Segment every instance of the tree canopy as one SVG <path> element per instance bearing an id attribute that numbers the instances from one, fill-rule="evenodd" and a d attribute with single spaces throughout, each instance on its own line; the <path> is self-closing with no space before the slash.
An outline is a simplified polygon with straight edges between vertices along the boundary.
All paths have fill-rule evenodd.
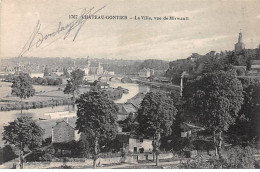
<path id="1" fill-rule="evenodd" d="M 93 166 L 96 167 L 96 161 L 99 155 L 99 149 L 101 140 L 111 140 L 115 138 L 117 133 L 117 116 L 118 108 L 115 103 L 102 93 L 98 91 L 91 91 L 80 95 L 76 102 L 78 110 L 77 111 L 77 116 L 76 127 L 80 133 L 84 133 L 88 140 L 92 140 L 93 144 L 91 145 L 95 148 L 93 150 L 94 158 L 94 162 Z"/>
<path id="2" fill-rule="evenodd" d="M 214 141 L 215 143 L 215 132 L 219 132 L 221 141 L 221 134 L 223 131 L 227 131 L 230 125 L 234 124 L 239 111 L 243 102 L 243 90 L 241 82 L 233 75 L 222 71 L 218 72 L 205 74 L 203 76 L 199 77 L 195 80 L 186 83 L 184 87 L 183 94 L 185 101 L 186 101 L 184 106 L 190 113 L 192 117 L 197 123 L 201 124 L 209 130 L 213 132 Z"/>
<path id="3" fill-rule="evenodd" d="M 22 105 L 22 100 L 30 97 L 34 95 L 35 94 L 35 90 L 32 85 L 32 80 L 28 73 L 21 73 L 13 79 L 13 84 L 11 86 L 12 89 L 11 94 L 16 96 L 20 98 L 21 108 L 21 113 L 22 115 L 23 103 Z"/>
<path id="4" fill-rule="evenodd" d="M 7 142 L 16 146 L 20 151 L 20 163 L 21 169 L 23 166 L 23 156 L 24 148 L 26 147 L 32 150 L 37 147 L 40 146 L 42 139 L 42 135 L 44 134 L 44 130 L 40 127 L 33 121 L 31 117 L 23 116 L 22 116 L 11 122 L 6 126 L 4 126 L 4 130 L 2 134 L 3 136 L 3 140 Z"/>
<path id="5" fill-rule="evenodd" d="M 73 71 L 72 72 L 69 79 L 68 81 L 67 79 L 67 83 L 65 88 L 63 92 L 65 93 L 63 94 L 72 94 L 73 96 L 73 106 L 74 108 L 75 101 L 75 97 L 79 90 L 80 85 L 83 83 L 84 73 L 85 72 L 79 69 Z"/>
<path id="6" fill-rule="evenodd" d="M 241 109 L 234 125 L 230 127 L 229 131 L 230 141 L 234 144 L 239 144 L 244 143 L 248 141 L 259 141 L 260 137 L 260 130 L 259 126 L 260 122 L 260 114 L 259 116 L 260 108 L 260 79 L 257 80 L 251 79 L 248 81 L 243 79 L 242 78 L 244 90 L 243 88 L 244 99 L 243 104 L 241 107 Z"/>
<path id="7" fill-rule="evenodd" d="M 16 96 L 20 98 L 21 99 L 25 99 L 30 97 L 34 95 L 35 94 L 35 90 L 32 85 L 32 81 L 30 77 L 27 73 L 20 73 L 19 75 L 14 78 L 12 86 L 11 85 L 12 90 L 11 94 Z"/>
<path id="8" fill-rule="evenodd" d="M 160 144 L 161 135 L 166 136 L 172 133 L 171 127 L 177 113 L 177 109 L 175 108 L 172 100 L 170 97 L 163 93 L 158 92 L 154 93 L 155 92 L 150 92 L 145 95 L 145 96 L 143 100 L 139 109 L 138 110 L 137 121 L 139 124 L 139 129 L 140 133 L 142 133 L 146 136 L 154 138 L 154 142 L 153 146 L 154 148 L 154 152 L 156 152 L 156 164 L 158 165 L 159 161 L 158 157 Z"/>

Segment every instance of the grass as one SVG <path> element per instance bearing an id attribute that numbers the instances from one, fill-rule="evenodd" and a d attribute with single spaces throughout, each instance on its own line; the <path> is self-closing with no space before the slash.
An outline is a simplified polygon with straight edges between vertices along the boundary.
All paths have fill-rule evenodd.
<path id="1" fill-rule="evenodd" d="M 35 94 L 34 96 L 24 100 L 24 102 L 46 101 L 52 100 L 68 98 L 68 95 L 63 93 L 63 90 L 65 86 L 47 86 L 37 85 L 33 85 L 33 86 L 35 90 Z M 19 98 L 11 95 L 11 87 L 12 83 L 6 82 L 0 82 L 0 85 L 3 87 L 0 87 L 0 93 L 1 91 L 0 98 L 2 102 L 19 102 L 20 100 Z M 80 94 L 89 91 L 89 88 L 80 88 L 79 91 Z M 61 88 L 61 90 L 58 89 Z"/>

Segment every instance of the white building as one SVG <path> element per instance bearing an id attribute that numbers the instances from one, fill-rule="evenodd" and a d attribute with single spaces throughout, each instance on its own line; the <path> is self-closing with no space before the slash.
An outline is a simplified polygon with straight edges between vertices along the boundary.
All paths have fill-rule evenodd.
<path id="1" fill-rule="evenodd" d="M 153 140 L 152 139 L 144 138 L 136 136 L 131 135 L 127 133 L 122 133 L 117 135 L 117 138 L 121 144 L 122 148 L 125 152 L 135 153 L 139 153 L 152 152 L 153 148 L 152 144 Z"/>

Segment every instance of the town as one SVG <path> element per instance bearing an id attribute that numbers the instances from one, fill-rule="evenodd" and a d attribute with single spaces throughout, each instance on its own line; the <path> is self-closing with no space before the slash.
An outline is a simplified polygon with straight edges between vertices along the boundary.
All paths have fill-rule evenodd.
<path id="1" fill-rule="evenodd" d="M 0 60 L 0 93 L 0 131 L 3 135 L 0 139 L 1 153 L 0 168 L 23 168 L 27 169 L 52 168 L 171 168 L 260 168 L 259 154 L 260 124 L 260 44 L 257 48 L 247 49 L 243 41 L 243 34 L 241 30 L 233 50 L 217 52 L 211 51 L 203 56 L 195 52 L 185 59 L 170 61 L 151 59 L 143 60 L 105 59 L 88 57 L 82 58 L 59 57 L 55 58 L 27 57 L 17 57 Z"/>

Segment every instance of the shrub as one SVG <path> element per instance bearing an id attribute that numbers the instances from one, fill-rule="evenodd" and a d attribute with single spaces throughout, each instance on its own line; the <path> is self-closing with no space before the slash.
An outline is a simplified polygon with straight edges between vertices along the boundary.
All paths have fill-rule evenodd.
<path id="1" fill-rule="evenodd" d="M 255 150 L 254 148 L 248 146 L 244 148 L 240 146 L 236 146 L 226 150 L 226 155 L 219 158 L 214 157 L 207 160 L 201 156 L 202 157 L 197 157 L 196 160 L 191 162 L 189 161 L 183 163 L 178 167 L 185 169 L 218 169 L 222 168 L 225 169 L 248 169 L 255 168 L 256 162 L 254 158 Z"/>
<path id="2" fill-rule="evenodd" d="M 13 148 L 9 145 L 8 145 L 4 146 L 4 147 L 0 149 L 0 156 L 1 154 L 0 159 L 0 164 L 4 163 L 5 162 L 9 161 L 18 157 L 14 152 Z"/>

